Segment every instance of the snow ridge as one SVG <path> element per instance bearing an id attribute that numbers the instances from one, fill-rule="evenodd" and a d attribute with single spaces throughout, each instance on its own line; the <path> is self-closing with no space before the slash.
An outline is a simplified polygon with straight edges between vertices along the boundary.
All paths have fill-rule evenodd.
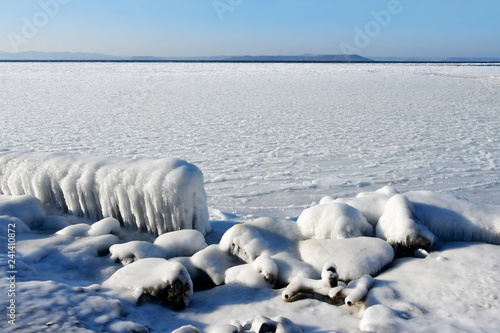
<path id="1" fill-rule="evenodd" d="M 0 152 L 0 193 L 8 195 L 18 195 L 29 194 L 68 213 L 93 219 L 100 219 L 104 217 L 115 217 L 127 226 L 159 235 L 166 232 L 183 229 L 195 229 L 205 234 L 211 230 L 208 217 L 207 198 L 203 183 L 203 174 L 196 166 L 180 159 L 136 160 L 100 157 L 86 157 L 70 154 L 61 153 L 15 152 Z"/>

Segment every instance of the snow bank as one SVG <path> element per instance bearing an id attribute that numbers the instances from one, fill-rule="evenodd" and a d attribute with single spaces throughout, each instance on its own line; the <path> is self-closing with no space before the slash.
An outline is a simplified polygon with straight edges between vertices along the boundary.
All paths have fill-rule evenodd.
<path id="1" fill-rule="evenodd" d="M 360 192 L 355 198 L 338 198 L 333 202 L 345 203 L 359 210 L 361 213 L 374 228 L 379 219 L 384 212 L 387 201 L 394 195 L 399 193 L 398 191 L 390 186 L 385 186 L 373 192 Z M 321 203 L 328 203 L 334 199 L 322 198 Z"/>
<path id="2" fill-rule="evenodd" d="M 355 280 L 366 274 L 375 275 L 392 261 L 394 257 L 394 252 L 391 246 L 386 242 L 378 238 L 366 237 L 359 237 L 355 238 L 339 239 L 334 240 L 328 239 L 312 239 L 299 242 L 299 249 L 302 260 L 311 265 L 320 273 L 326 262 L 333 262 L 337 267 L 337 271 L 340 280 L 347 281 Z"/>
<path id="3" fill-rule="evenodd" d="M 450 195 L 442 194 L 426 191 L 405 192 L 415 209 L 415 217 L 426 225 L 435 235 L 444 240 L 481 241 L 496 244 L 500 244 L 500 206 L 479 204 Z"/>
<path id="4" fill-rule="evenodd" d="M 392 245 L 401 245 L 406 247 L 427 248 L 431 247 L 437 240 L 434 234 L 422 223 L 415 217 L 415 210 L 413 206 L 406 196 L 398 194 L 390 198 L 387 202 L 385 210 L 376 226 L 376 236 L 385 240 Z"/>
<path id="5" fill-rule="evenodd" d="M 139 303 L 144 296 L 148 296 L 163 303 L 163 304 L 171 307 L 175 310 L 183 309 L 189 305 L 193 292 L 192 282 L 188 273 L 184 267 L 178 263 L 172 262 L 159 258 L 146 258 L 138 261 L 124 267 L 115 272 L 112 276 L 103 283 L 103 286 L 109 288 L 120 288 L 127 289 L 132 291 L 132 297 Z"/>
<path id="6" fill-rule="evenodd" d="M 157 237 L 153 243 L 164 251 L 164 257 L 167 258 L 186 256 L 191 256 L 208 246 L 202 233 L 196 230 L 180 230 L 163 234 Z"/>
<path id="7" fill-rule="evenodd" d="M 97 219 L 104 217 L 115 217 L 127 226 L 157 234 L 183 229 L 195 229 L 205 234 L 210 231 L 206 194 L 203 183 L 203 176 L 198 167 L 178 159 L 144 160 L 128 160 L 115 158 L 85 157 L 69 154 L 22 152 L 8 152 L 0 152 L 0 191 L 8 195 L 18 195 L 29 194 L 72 214 Z"/>
<path id="8" fill-rule="evenodd" d="M 120 262 L 125 265 L 131 264 L 131 263 L 141 259 L 150 258 L 165 258 L 165 251 L 152 243 L 145 241 L 130 241 L 128 242 L 114 245 L 109 248 L 111 255 L 111 259 L 116 262 Z"/>
<path id="9" fill-rule="evenodd" d="M 0 195 L 0 215 L 4 215 L 18 218 L 26 224 L 30 228 L 35 228 L 41 225 L 46 215 L 41 203 L 38 199 L 30 195 L 18 195 L 14 196 L 4 195 Z"/>
<path id="10" fill-rule="evenodd" d="M 300 215 L 297 221 L 297 225 L 302 233 L 306 238 L 331 239 L 345 238 L 363 236 L 374 236 L 374 229 L 367 221 L 365 217 L 356 209 L 346 204 L 333 202 L 331 203 L 314 206 L 303 211 Z"/>

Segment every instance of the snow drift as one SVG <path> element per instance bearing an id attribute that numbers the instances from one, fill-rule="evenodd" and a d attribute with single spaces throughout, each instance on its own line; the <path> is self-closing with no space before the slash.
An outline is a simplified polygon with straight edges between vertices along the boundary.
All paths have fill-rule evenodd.
<path id="1" fill-rule="evenodd" d="M 208 219 L 207 198 L 203 183 L 203 173 L 195 166 L 179 159 L 138 160 L 98 157 L 85 157 L 71 154 L 55 153 L 15 152 L 0 152 L 0 192 L 9 195 L 18 195 L 29 194 L 66 212 L 96 220 L 105 217 L 114 217 L 121 221 L 124 225 L 157 234 L 183 229 L 195 229 L 205 234 L 211 230 Z"/>

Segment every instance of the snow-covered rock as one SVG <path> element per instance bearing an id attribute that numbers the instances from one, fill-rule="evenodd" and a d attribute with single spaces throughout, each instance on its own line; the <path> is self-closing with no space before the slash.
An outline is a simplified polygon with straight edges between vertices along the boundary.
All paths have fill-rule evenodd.
<path id="1" fill-rule="evenodd" d="M 145 295 L 159 301 L 163 304 L 173 308 L 175 310 L 183 309 L 189 305 L 193 292 L 192 282 L 188 273 L 184 267 L 178 263 L 172 262 L 159 258 L 148 258 L 137 261 L 118 270 L 108 279 L 103 284 L 104 287 L 116 289 L 117 288 L 127 289 L 131 291 L 131 296 L 139 303 Z"/>
<path id="2" fill-rule="evenodd" d="M 197 252 L 207 247 L 203 234 L 197 230 L 180 230 L 163 234 L 157 237 L 154 242 L 154 245 L 160 248 L 164 251 L 164 257 L 167 258 L 187 256 L 191 256 Z"/>
<path id="3" fill-rule="evenodd" d="M 392 245 L 401 245 L 405 247 L 428 248 L 432 246 L 436 241 L 435 235 L 422 223 L 415 217 L 415 211 L 413 206 L 406 196 L 398 194 L 393 196 L 387 201 L 384 213 L 381 216 L 376 227 L 376 236 L 385 240 Z"/>
<path id="4" fill-rule="evenodd" d="M 4 236 L 9 234 L 9 230 L 14 231 L 15 234 L 20 233 L 29 232 L 30 228 L 20 219 L 16 217 L 4 215 L 0 215 L 0 235 Z"/>
<path id="5" fill-rule="evenodd" d="M 236 282 L 254 288 L 273 287 L 277 280 L 278 274 L 278 268 L 274 261 L 270 257 L 265 254 L 263 254 L 250 264 L 239 265 L 227 269 L 225 273 L 225 284 Z"/>
<path id="6" fill-rule="evenodd" d="M 220 248 L 217 244 L 213 244 L 198 252 L 192 256 L 190 260 L 193 266 L 200 270 L 208 276 L 212 280 L 215 285 L 220 285 L 224 283 L 226 270 L 235 265 L 235 263 L 232 259 L 227 252 Z"/>
<path id="7" fill-rule="evenodd" d="M 5 215 L 17 218 L 21 220 L 30 228 L 36 228 L 42 224 L 46 214 L 40 201 L 32 195 L 0 195 L 0 215 Z M 2 175 L 0 171 L 0 177 Z"/>
<path id="8" fill-rule="evenodd" d="M 114 245 L 109 248 L 111 255 L 111 259 L 117 262 L 121 261 L 125 265 L 129 264 L 135 261 L 146 258 L 165 258 L 165 251 L 161 248 L 157 246 L 152 243 L 145 241 L 130 241 L 128 242 Z"/>
<path id="9" fill-rule="evenodd" d="M 370 289 L 374 284 L 373 278 L 369 275 L 362 275 L 359 279 L 351 281 L 346 288 L 342 289 L 341 293 L 346 296 L 345 299 L 345 304 L 350 306 L 364 298 L 367 294 Z"/>
<path id="10" fill-rule="evenodd" d="M 321 280 L 316 280 L 307 278 L 299 276 L 295 276 L 285 289 L 282 291 L 282 296 L 285 301 L 292 301 L 297 294 L 302 293 L 312 293 L 321 295 L 325 296 L 329 296 L 330 290 L 333 288 L 337 287 L 338 281 L 338 275 L 336 269 L 336 265 L 333 263 L 326 263 L 323 268 L 321 275 Z"/>
<path id="11" fill-rule="evenodd" d="M 357 238 L 335 239 L 312 239 L 299 242 L 299 247 L 300 255 L 303 261 L 311 265 L 320 273 L 326 262 L 332 262 L 336 264 L 340 280 L 347 281 L 354 280 L 366 274 L 375 275 L 392 261 L 394 257 L 394 252 L 392 247 L 382 239 L 370 237 L 355 237 Z"/>
<path id="12" fill-rule="evenodd" d="M 0 192 L 9 195 L 19 195 L 28 194 L 69 213 L 94 219 L 106 217 L 114 217 L 121 220 L 126 226 L 158 234 L 181 229 L 195 229 L 204 234 L 210 231 L 206 193 L 204 188 L 202 172 L 195 166 L 179 159 L 143 160 L 130 160 L 100 157 L 83 157 L 72 154 L 52 153 L 18 152 L 0 152 Z M 24 221 L 29 226 L 43 210 Z"/>
<path id="13" fill-rule="evenodd" d="M 359 192 L 355 198 L 339 198 L 335 200 L 327 198 L 322 199 L 321 203 L 327 203 L 332 201 L 347 204 L 359 210 L 369 223 L 375 228 L 376 225 L 379 219 L 384 212 L 387 201 L 394 195 L 399 193 L 397 190 L 390 186 L 385 186 L 373 192 Z"/>
<path id="14" fill-rule="evenodd" d="M 229 253 L 247 262 L 251 262 L 264 253 L 271 256 L 284 251 L 293 255 L 297 252 L 296 248 L 296 244 L 302 237 L 296 223 L 292 221 L 282 220 L 278 220 L 270 218 L 260 218 L 251 222 L 235 225 L 228 230 L 223 236 L 220 242 L 220 247 Z"/>
<path id="15" fill-rule="evenodd" d="M 427 226 L 439 239 L 446 240 L 479 241 L 500 244 L 500 206 L 494 205 L 479 204 L 450 195 L 443 194 L 427 191 L 406 192 L 405 194 L 412 203 L 415 210 L 415 217 Z"/>
<path id="16" fill-rule="evenodd" d="M 117 219 L 113 218 L 106 218 L 92 224 L 91 227 L 88 232 L 89 235 L 94 236 L 110 234 L 113 234 L 119 236 L 121 231 L 121 228 L 120 223 Z"/>
<path id="17" fill-rule="evenodd" d="M 332 203 L 314 206 L 304 210 L 300 215 L 297 221 L 297 224 L 301 232 L 306 238 L 327 239 L 334 239 L 355 237 L 364 236 L 374 236 L 374 231 L 373 226 L 369 224 L 364 216 L 356 209 L 346 204 L 333 202 Z"/>

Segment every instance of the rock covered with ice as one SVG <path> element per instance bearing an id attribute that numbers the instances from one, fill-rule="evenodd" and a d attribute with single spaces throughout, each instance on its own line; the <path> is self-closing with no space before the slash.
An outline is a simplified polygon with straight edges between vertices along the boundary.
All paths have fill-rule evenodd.
<path id="1" fill-rule="evenodd" d="M 369 224 L 364 216 L 356 209 L 349 205 L 342 203 L 331 202 L 327 204 L 322 204 L 311 207 L 303 211 L 297 220 L 297 224 L 301 232 L 306 238 L 327 239 L 333 239 L 366 236 L 374 236 L 374 231 L 373 226 Z"/>
<path id="2" fill-rule="evenodd" d="M 421 222 L 415 216 L 415 210 L 412 204 L 405 195 L 397 194 L 392 197 L 387 201 L 384 212 L 380 218 L 376 227 L 376 236 L 385 240 L 392 245 L 401 245 L 405 247 L 416 248 L 430 248 L 437 240 L 434 234 Z"/>
<path id="3" fill-rule="evenodd" d="M 414 191 L 405 193 L 405 194 L 412 203 L 415 210 L 415 217 L 426 225 L 439 239 L 446 240 L 479 241 L 497 244 L 500 244 L 500 206 L 473 203 L 473 202 L 450 195 L 443 194 L 427 191 Z"/>
<path id="4" fill-rule="evenodd" d="M 301 259 L 314 267 L 319 273 L 322 269 L 326 262 L 332 262 L 336 264 L 340 280 L 345 281 L 349 281 L 357 279 L 366 274 L 375 275 L 379 272 L 386 266 L 391 263 L 394 258 L 394 250 L 388 243 L 381 239 L 372 237 L 355 237 L 357 238 L 335 239 L 312 239 L 299 242 L 299 249 Z"/>
<path id="5" fill-rule="evenodd" d="M 138 303 L 145 297 L 150 297 L 175 310 L 183 309 L 189 305 L 193 292 L 193 286 L 189 275 L 185 268 L 181 264 L 174 262 L 170 262 L 164 259 L 158 258 L 148 258 L 137 261 L 118 270 L 108 279 L 103 283 L 103 287 L 117 289 L 126 289 L 131 291 L 131 295 Z"/>
<path id="6" fill-rule="evenodd" d="M 195 166 L 179 159 L 141 160 L 128 160 L 115 158 L 93 157 L 85 157 L 69 154 L 22 152 L 7 152 L 0 152 L 0 192 L 9 195 L 33 195 L 43 202 L 48 203 L 69 213 L 94 219 L 105 217 L 114 217 L 120 220 L 127 226 L 157 234 L 183 229 L 195 229 L 204 234 L 211 230 L 208 218 L 207 199 L 201 171 Z"/>
<path id="7" fill-rule="evenodd" d="M 154 245 L 160 248 L 164 251 L 164 257 L 168 259 L 173 257 L 190 256 L 207 247 L 207 243 L 205 242 L 205 238 L 202 233 L 197 230 L 180 230 L 163 234 L 157 237 L 154 242 Z"/>
<path id="8" fill-rule="evenodd" d="M 0 194 L 0 216 L 3 215 L 17 218 L 22 221 L 30 228 L 36 228 L 42 224 L 46 214 L 40 201 L 32 195 L 20 195 L 12 196 Z"/>

